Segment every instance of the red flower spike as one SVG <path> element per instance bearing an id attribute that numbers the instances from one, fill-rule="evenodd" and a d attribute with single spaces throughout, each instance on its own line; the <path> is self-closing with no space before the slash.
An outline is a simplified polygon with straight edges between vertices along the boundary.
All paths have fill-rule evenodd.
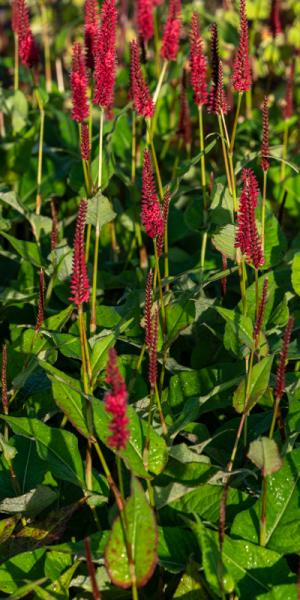
<path id="1" fill-rule="evenodd" d="M 116 39 L 117 13 L 115 0 L 104 0 L 101 12 L 101 26 L 98 34 L 96 54 L 95 79 L 94 104 L 100 106 L 110 113 L 114 98 L 114 90 L 116 71 Z"/>
<path id="2" fill-rule="evenodd" d="M 1 373 L 2 395 L 2 402 L 3 410 L 4 414 L 8 414 L 9 402 L 8 404 L 7 382 L 7 346 L 4 344 L 2 348 L 2 362 Z"/>
<path id="3" fill-rule="evenodd" d="M 86 200 L 82 199 L 80 203 L 79 209 L 77 217 L 75 234 L 74 238 L 73 255 L 73 269 L 70 286 L 71 288 L 71 295 L 70 300 L 79 306 L 88 301 L 90 296 L 90 289 L 85 258 L 84 237 L 84 233 L 87 209 L 88 204 Z"/>
<path id="4" fill-rule="evenodd" d="M 157 6 L 161 5 L 163 2 L 163 0 L 152 0 L 152 3 L 154 7 Z"/>
<path id="5" fill-rule="evenodd" d="M 278 366 L 276 378 L 275 392 L 275 396 L 276 400 L 280 401 L 284 391 L 285 385 L 285 375 L 286 367 L 288 356 L 288 350 L 294 323 L 294 317 L 289 317 L 288 323 L 284 333 L 282 348 L 280 354 L 279 364 Z"/>
<path id="6" fill-rule="evenodd" d="M 58 223 L 57 212 L 55 204 L 53 200 L 51 200 L 51 215 L 52 219 L 51 238 L 51 248 L 52 252 L 56 248 L 58 241 Z"/>
<path id="7" fill-rule="evenodd" d="M 148 273 L 145 290 L 145 310 L 144 308 L 145 316 L 145 342 L 147 346 L 148 350 L 149 350 L 151 346 L 152 334 L 152 320 L 151 316 L 152 302 L 153 291 L 152 293 L 153 281 L 153 272 L 151 269 Z"/>
<path id="8" fill-rule="evenodd" d="M 222 277 L 221 282 L 222 296 L 225 297 L 227 290 L 227 277 Z M 227 258 L 227 256 L 222 253 L 222 269 L 223 271 L 227 270 L 228 263 Z"/>
<path id="9" fill-rule="evenodd" d="M 17 3 L 15 7 L 13 16 L 14 22 L 13 26 L 16 28 L 16 33 L 18 34 L 19 42 L 19 55 L 22 63 L 29 68 L 36 66 L 39 60 L 39 52 L 30 27 L 29 14 L 25 0 L 17 0 Z"/>
<path id="10" fill-rule="evenodd" d="M 207 84 L 207 63 L 206 58 L 203 52 L 203 42 L 200 33 L 199 20 L 198 15 L 194 13 L 192 17 L 192 22 L 190 38 L 190 60 L 191 82 L 194 93 L 194 101 L 199 106 L 205 105 L 208 101 Z"/>
<path id="11" fill-rule="evenodd" d="M 139 53 L 139 49 L 136 41 L 135 40 L 130 43 L 130 64 L 131 86 L 131 95 L 136 112 L 141 116 L 147 117 L 151 118 L 154 114 L 154 104 L 147 85 L 144 79 L 141 68 Z"/>
<path id="12" fill-rule="evenodd" d="M 155 307 L 152 329 L 152 334 L 151 345 L 149 349 L 149 382 L 152 390 L 154 390 L 157 382 L 157 354 L 158 332 L 158 309 L 159 308 Z"/>
<path id="13" fill-rule="evenodd" d="M 208 99 L 208 112 L 216 114 L 227 113 L 228 109 L 223 87 L 223 66 L 219 57 L 218 42 L 218 34 L 217 27 L 214 23 L 211 28 L 211 51 L 212 73 L 212 84 Z"/>
<path id="14" fill-rule="evenodd" d="M 163 37 L 161 52 L 161 56 L 166 60 L 176 60 L 177 55 L 179 47 L 179 43 L 181 27 L 180 17 L 181 15 L 181 0 L 170 0 L 168 15 L 164 30 Z"/>
<path id="15" fill-rule="evenodd" d="M 44 300 L 45 292 L 45 288 L 44 273 L 42 269 L 40 270 L 39 283 L 39 295 L 38 312 L 36 322 L 35 331 L 39 331 L 41 327 L 44 320 L 44 308 L 45 304 Z"/>
<path id="16" fill-rule="evenodd" d="M 75 121 L 80 123 L 89 117 L 89 109 L 87 93 L 88 82 L 86 73 L 84 53 L 80 43 L 75 43 L 73 47 L 73 54 L 71 76 L 72 102 L 73 106 L 72 111 L 72 119 Z"/>
<path id="17" fill-rule="evenodd" d="M 282 34 L 282 27 L 280 17 L 280 0 L 272 0 L 271 4 L 270 23 L 270 27 L 272 34 L 273 38 L 274 38 L 278 35 Z"/>
<path id="18" fill-rule="evenodd" d="M 153 5 L 152 0 L 136 0 L 137 12 L 137 22 L 138 32 L 141 39 L 146 43 L 153 37 L 154 33 L 153 10 Z"/>
<path id="19" fill-rule="evenodd" d="M 128 417 L 126 416 L 128 395 L 125 382 L 118 368 L 117 361 L 117 354 L 115 349 L 109 349 L 109 356 L 106 371 L 106 382 L 111 385 L 111 390 L 105 394 L 104 398 L 105 408 L 106 412 L 110 413 L 112 417 L 109 427 L 111 434 L 107 441 L 110 447 L 118 451 L 125 449 L 129 436 L 129 431 L 128 427 L 129 421 Z"/>
<path id="20" fill-rule="evenodd" d="M 241 193 L 238 216 L 238 227 L 236 237 L 235 247 L 239 247 L 247 262 L 250 263 L 257 269 L 264 264 L 264 260 L 261 242 L 257 231 L 255 215 L 255 210 L 257 203 L 259 192 L 258 184 L 255 176 L 252 170 L 244 168 L 242 172 L 243 189 Z"/>
<path id="21" fill-rule="evenodd" d="M 246 13 L 246 0 L 240 0 L 240 37 L 239 46 L 233 68 L 233 75 L 232 80 L 233 88 L 238 92 L 248 92 L 251 86 L 251 73 L 249 57 L 248 38 L 248 25 Z"/>
<path id="22" fill-rule="evenodd" d="M 295 68 L 295 64 L 294 60 L 291 64 L 289 76 L 287 84 L 286 93 L 283 111 L 283 118 L 288 119 L 293 116 L 293 100 L 294 84 Z"/>
<path id="23" fill-rule="evenodd" d="M 268 279 L 267 277 L 264 281 L 261 299 L 260 300 L 254 328 L 253 333 L 253 338 L 257 344 L 257 342 L 259 338 L 262 327 L 265 311 L 267 299 L 268 289 Z"/>
<path id="24" fill-rule="evenodd" d="M 152 238 L 155 238 L 159 235 L 163 235 L 164 229 L 164 222 L 160 204 L 156 192 L 151 159 L 149 151 L 145 149 L 142 177 L 142 190 L 141 213 L 141 221 L 145 228 L 147 235 Z"/>
<path id="25" fill-rule="evenodd" d="M 157 251 L 158 257 L 160 257 L 162 253 L 164 245 L 164 240 L 165 232 L 167 227 L 169 211 L 169 207 L 171 198 L 171 194 L 168 188 L 164 196 L 162 215 L 163 215 L 163 220 L 164 228 L 163 233 L 158 236 L 157 241 Z"/>
<path id="26" fill-rule="evenodd" d="M 90 157 L 90 142 L 89 131 L 89 127 L 87 123 L 83 123 L 81 127 L 81 137 L 80 141 L 81 155 L 82 160 L 89 161 Z"/>
<path id="27" fill-rule="evenodd" d="M 263 171 L 267 171 L 269 169 L 270 163 L 268 158 L 269 154 L 269 118 L 268 103 L 268 99 L 265 95 L 264 100 L 262 114 L 262 119 L 263 131 L 262 135 L 261 156 L 261 164 Z"/>
<path id="28" fill-rule="evenodd" d="M 94 70 L 95 66 L 95 59 L 97 43 L 97 39 L 99 30 L 98 24 L 99 16 L 98 4 L 98 0 L 85 0 L 84 13 L 84 34 L 85 38 L 86 60 L 86 66 L 92 70 Z"/>

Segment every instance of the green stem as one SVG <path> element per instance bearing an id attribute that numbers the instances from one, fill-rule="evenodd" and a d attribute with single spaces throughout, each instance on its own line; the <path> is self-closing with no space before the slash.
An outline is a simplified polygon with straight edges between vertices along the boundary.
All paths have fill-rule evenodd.
<path id="1" fill-rule="evenodd" d="M 116 485 L 113 479 L 110 471 L 103 454 L 101 449 L 97 441 L 93 440 L 93 444 L 99 459 L 105 475 L 107 479 L 109 485 L 114 495 L 118 509 L 121 513 L 124 507 L 124 504 L 122 499 L 121 494 Z"/>
<path id="2" fill-rule="evenodd" d="M 243 429 L 246 418 L 246 413 L 244 412 L 241 417 L 241 418 L 235 441 L 235 442 L 227 468 L 228 473 L 232 472 L 238 448 L 239 443 Z"/>
<path id="3" fill-rule="evenodd" d="M 238 94 L 238 99 L 237 104 L 236 111 L 233 128 L 232 135 L 230 143 L 230 152 L 233 153 L 234 149 L 237 128 L 239 115 L 240 113 L 241 103 L 243 95 L 243 91 Z"/>
<path id="4" fill-rule="evenodd" d="M 100 228 L 101 199 L 98 197 L 97 206 L 97 215 L 95 235 L 94 261 L 93 266 L 93 279 L 92 288 L 91 309 L 91 313 L 90 330 L 93 334 L 96 330 L 96 307 L 97 285 L 98 266 L 99 256 Z M 103 152 L 103 138 L 104 116 L 104 111 L 101 107 L 100 116 L 99 141 L 98 175 L 98 191 L 101 191 L 102 181 Z"/>
<path id="5" fill-rule="evenodd" d="M 276 422 L 278 411 L 280 400 L 280 398 L 275 398 L 273 409 L 273 412 L 272 421 L 269 433 L 269 438 L 272 439 L 274 434 L 276 423 Z"/>
<path id="6" fill-rule="evenodd" d="M 37 182 L 36 210 L 36 214 L 39 215 L 41 211 L 42 198 L 41 195 L 42 174 L 43 156 L 44 127 L 45 115 L 43 103 L 38 90 L 35 88 L 35 94 L 37 101 L 40 114 L 40 125 L 39 140 L 38 159 Z"/>
<path id="7" fill-rule="evenodd" d="M 266 209 L 266 205 L 267 185 L 267 170 L 263 170 L 263 187 L 262 208 L 262 231 L 261 233 L 262 249 L 264 255 L 265 234 L 265 227 Z"/>
<path id="8" fill-rule="evenodd" d="M 158 253 L 157 252 L 157 243 L 155 237 L 153 240 L 155 259 L 155 267 L 157 274 L 158 283 L 160 300 L 161 310 L 162 313 L 163 333 L 166 334 L 167 330 L 166 315 L 165 310 L 163 293 L 161 277 L 160 270 Z"/>
<path id="9" fill-rule="evenodd" d="M 80 342 L 82 361 L 82 367 L 83 381 L 84 391 L 87 396 L 89 395 L 89 388 L 87 367 L 86 358 L 84 338 L 84 323 L 82 305 L 79 305 L 78 310 L 78 315 L 80 335 Z M 86 459 L 86 484 L 87 490 L 92 490 L 92 462 L 91 445 L 91 441 L 89 438 L 87 442 Z M 92 408 L 88 399 L 86 405 L 86 410 L 88 425 L 89 434 L 92 435 L 92 416 L 91 412 Z"/>
<path id="10" fill-rule="evenodd" d="M 167 69 L 168 65 L 168 60 L 165 59 L 161 70 L 159 78 L 153 97 L 153 102 L 155 106 L 156 104 L 158 99 Z"/>
<path id="11" fill-rule="evenodd" d="M 42 22 L 43 26 L 42 33 L 44 48 L 45 69 L 45 73 L 46 87 L 47 92 L 51 92 L 52 88 L 51 60 L 50 53 L 49 27 L 48 23 L 47 12 L 45 4 L 45 0 L 41 0 L 40 3 L 41 8 Z"/>
<path id="12" fill-rule="evenodd" d="M 18 34 L 15 33 L 14 36 L 14 89 L 15 93 L 18 90 L 19 86 L 19 39 Z"/>
<path id="13" fill-rule="evenodd" d="M 158 409 L 159 414 L 162 428 L 162 432 L 165 437 L 168 433 L 168 431 L 167 427 L 163 413 L 160 399 L 158 389 L 157 384 L 155 384 L 155 398 Z"/>
<path id="14" fill-rule="evenodd" d="M 228 163 L 227 151 L 225 143 L 223 128 L 222 122 L 221 115 L 218 115 L 218 119 L 220 135 L 222 147 L 224 162 L 228 186 L 230 194 L 232 194 L 232 186 Z"/>
<path id="15" fill-rule="evenodd" d="M 266 523 L 266 519 L 267 497 L 267 477 L 263 474 L 262 491 L 261 511 L 260 530 L 260 545 L 265 547 L 267 539 Z"/>
<path id="16" fill-rule="evenodd" d="M 203 119 L 203 107 L 202 105 L 198 107 L 199 121 L 199 137 L 201 157 L 200 156 L 201 174 L 201 182 L 203 201 L 203 215 L 204 227 L 207 227 L 207 218 L 208 204 L 207 200 L 206 177 L 205 152 L 204 138 Z M 203 232 L 201 250 L 200 261 L 200 265 L 203 270 L 205 263 L 206 250 L 207 246 L 208 234 L 207 229 Z"/>

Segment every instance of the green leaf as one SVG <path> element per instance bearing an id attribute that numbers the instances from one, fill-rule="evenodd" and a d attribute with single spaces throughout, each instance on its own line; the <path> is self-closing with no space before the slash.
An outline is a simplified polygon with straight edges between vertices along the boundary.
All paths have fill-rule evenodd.
<path id="1" fill-rule="evenodd" d="M 116 338 L 114 333 L 111 333 L 100 337 L 95 343 L 92 350 L 91 357 L 91 366 L 93 377 L 93 381 L 95 382 L 99 374 L 106 366 L 108 356 L 108 352 L 110 348 L 114 345 Z"/>
<path id="2" fill-rule="evenodd" d="M 17 90 L 12 98 L 13 103 L 12 106 L 12 125 L 14 132 L 18 133 L 25 127 L 27 119 L 28 113 L 28 103 L 25 95 L 19 90 Z"/>
<path id="3" fill-rule="evenodd" d="M 167 316 L 168 343 L 170 346 L 178 336 L 182 330 L 183 330 L 194 321 L 195 315 L 195 307 L 194 303 L 190 300 L 184 301 L 184 297 L 178 302 L 168 306 Z"/>
<path id="4" fill-rule="evenodd" d="M 212 242 L 218 251 L 224 255 L 231 260 L 235 260 L 236 256 L 236 249 L 234 245 L 235 243 L 235 236 L 236 228 L 234 224 L 230 223 L 220 228 L 213 234 L 212 238 Z"/>
<path id="5" fill-rule="evenodd" d="M 277 219 L 270 209 L 267 211 L 265 227 L 265 240 L 264 249 L 265 247 L 264 256 L 265 260 L 263 268 L 267 269 L 278 264 L 282 259 L 287 249 L 287 241 L 280 227 L 279 223 Z"/>
<path id="6" fill-rule="evenodd" d="M 60 382 L 51 377 L 49 377 L 52 382 L 52 387 L 53 397 L 56 403 L 72 424 L 81 434 L 87 438 L 89 437 L 89 433 L 86 422 L 85 413 L 86 408 L 84 399 L 81 393 L 74 390 L 71 386 L 64 382 Z M 72 381 L 70 377 L 71 383 L 72 385 Z"/>
<path id="7" fill-rule="evenodd" d="M 15 516 L 4 519 L 0 519 L 0 545 L 3 544 L 9 539 L 13 532 L 18 522 L 19 518 L 18 516 Z"/>
<path id="8" fill-rule="evenodd" d="M 22 240 L 17 239 L 3 231 L 0 231 L 1 235 L 10 242 L 12 246 L 18 253 L 23 259 L 28 260 L 32 264 L 38 267 L 42 267 L 42 262 L 38 245 L 34 242 L 30 242 Z"/>
<path id="9" fill-rule="evenodd" d="M 195 555 L 197 551 L 197 545 L 194 536 L 191 531 L 185 528 L 175 527 L 168 527 L 159 527 L 159 535 L 158 548 L 159 564 L 170 573 L 178 573 L 184 570 L 189 562 L 191 556 Z"/>
<path id="10" fill-rule="evenodd" d="M 143 420 L 139 418 L 133 407 L 129 406 L 127 410 L 127 414 L 129 419 L 129 426 L 130 436 L 125 449 L 120 452 L 120 455 L 127 465 L 130 470 L 137 476 L 145 478 L 151 478 L 151 476 L 147 471 L 144 464 L 144 455 L 145 444 L 148 428 L 148 424 Z M 160 436 L 151 427 L 150 432 L 150 443 L 148 457 L 148 467 L 150 472 L 158 475 L 163 469 L 167 460 L 167 448 L 164 439 Z M 95 431 L 100 440 L 109 447 L 108 439 L 111 434 L 109 429 L 110 417 L 105 410 L 103 403 L 94 397 L 92 402 L 93 410 Z"/>
<path id="11" fill-rule="evenodd" d="M 206 579 L 210 587 L 215 594 L 219 597 L 222 587 L 223 567 L 220 550 L 216 538 L 211 531 L 206 528 L 201 522 L 200 520 L 197 520 L 197 524 L 194 530 L 195 530 L 202 554 L 202 563 Z"/>
<path id="12" fill-rule="evenodd" d="M 253 598 L 259 598 L 260 594 L 270 591 L 274 585 L 286 582 L 290 574 L 290 570 L 286 562 L 278 553 L 259 546 L 243 540 L 231 539 L 225 535 L 222 556 L 225 572 L 219 572 L 219 576 L 225 577 L 230 576 L 231 581 L 229 581 L 234 587 L 238 596 L 244 600 L 253 600 Z M 207 561 L 206 572 L 210 570 L 210 577 L 216 591 L 217 586 L 217 578 L 215 569 L 220 569 L 219 554 L 218 534 L 212 530 L 206 529 L 204 541 L 208 548 L 206 552 L 207 555 L 206 560 Z M 202 536 L 197 525 L 192 525 L 200 545 L 202 548 Z M 209 549 L 214 552 L 214 560 L 210 555 Z"/>
<path id="13" fill-rule="evenodd" d="M 140 587 L 145 586 L 152 575 L 158 560 L 157 552 L 158 536 L 154 513 L 147 501 L 142 487 L 138 480 L 133 477 L 131 496 L 126 502 L 124 508 L 124 512 L 126 516 L 127 527 L 126 531 L 128 541 L 131 546 L 134 563 L 137 586 Z M 131 577 L 125 541 L 120 516 L 113 523 L 112 530 L 105 551 L 105 564 L 111 579 L 114 584 L 123 588 L 127 588 L 131 587 Z"/>
<path id="14" fill-rule="evenodd" d="M 16 192 L 0 192 L 0 201 L 15 209 L 18 212 L 23 215 L 25 215 L 26 210 L 22 203 L 21 203 L 20 199 L 18 199 L 15 193 Z"/>
<path id="15" fill-rule="evenodd" d="M 101 192 L 97 192 L 97 194 L 93 198 L 89 199 L 88 204 L 87 219 L 86 221 L 88 224 L 95 225 L 97 220 L 97 213 L 99 209 L 100 222 L 99 220 L 100 228 L 102 228 L 106 224 L 114 220 L 116 215 L 112 208 L 111 203 L 106 196 L 104 196 Z"/>
<path id="16" fill-rule="evenodd" d="M 17 590 L 30 579 L 34 580 L 40 578 L 43 574 L 43 559 L 45 552 L 45 548 L 41 548 L 28 552 L 24 552 L 13 557 L 0 565 L 0 590 L 8 594 L 19 591 Z"/>
<path id="17" fill-rule="evenodd" d="M 266 536 L 266 546 L 271 549 L 283 554 L 296 552 L 300 552 L 300 517 L 299 494 L 300 466 L 300 448 L 285 456 L 283 465 L 281 469 L 268 477 L 267 484 Z M 253 507 L 249 510 L 241 512 L 235 519 L 232 528 L 232 534 L 255 543 L 259 544 L 259 535 L 258 526 L 261 513 L 261 500 L 258 500 Z"/>
<path id="18" fill-rule="evenodd" d="M 235 310 L 231 310 L 221 307 L 216 307 L 217 312 L 223 317 L 226 323 L 224 342 L 225 347 L 239 356 L 245 353 L 245 347 L 250 350 L 253 346 L 253 327 L 251 319 Z"/>
<path id="19" fill-rule="evenodd" d="M 294 291 L 299 295 L 300 295 L 300 253 L 296 253 L 293 259 L 292 266 L 292 283 Z"/>
<path id="20" fill-rule="evenodd" d="M 186 571 L 182 576 L 178 586 L 173 596 L 173 599 L 182 600 L 209 600 L 210 597 L 202 584 L 199 572 L 199 567 L 196 562 L 192 562 L 188 564 Z"/>
<path id="21" fill-rule="evenodd" d="M 36 516 L 55 501 L 57 497 L 57 492 L 46 486 L 41 485 L 27 493 L 20 496 L 3 499 L 0 503 L 0 512 L 7 513 L 26 513 L 32 517 Z"/>
<path id="22" fill-rule="evenodd" d="M 46 461 L 54 476 L 60 479 L 68 481 L 82 488 L 86 487 L 85 486 L 83 467 L 79 451 L 77 438 L 70 432 L 50 427 L 37 420 L 24 417 L 19 417 L 1 416 L 9 425 L 16 435 L 24 436 L 31 439 L 35 439 L 37 447 L 38 454 L 40 458 Z"/>
<path id="23" fill-rule="evenodd" d="M 278 447 L 275 441 L 266 437 L 262 437 L 257 440 L 251 442 L 247 456 L 262 472 L 263 476 L 268 476 L 277 471 L 281 468 L 283 460 L 280 456 L 279 452 Z"/>
<path id="24" fill-rule="evenodd" d="M 269 356 L 256 363 L 252 369 L 251 378 L 248 394 L 247 406 L 245 406 L 245 402 L 247 385 L 247 377 L 242 380 L 234 394 L 233 401 L 233 406 L 238 413 L 241 413 L 245 410 L 250 411 L 263 395 L 266 391 L 268 387 L 270 376 L 274 356 Z"/>
<path id="25" fill-rule="evenodd" d="M 65 309 L 54 315 L 44 320 L 43 324 L 44 328 L 48 329 L 49 330 L 57 331 L 64 327 L 64 326 L 68 321 L 70 318 L 73 311 L 74 309 L 72 304 Z"/>

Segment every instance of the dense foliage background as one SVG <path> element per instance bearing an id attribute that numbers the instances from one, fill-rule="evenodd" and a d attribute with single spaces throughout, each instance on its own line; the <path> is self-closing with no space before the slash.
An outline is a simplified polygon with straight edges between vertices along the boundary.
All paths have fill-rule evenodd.
<path id="1" fill-rule="evenodd" d="M 164 436 L 157 411 L 152 425 L 148 461 L 145 457 L 149 404 L 148 359 L 144 344 L 144 302 L 147 271 L 155 265 L 152 240 L 142 230 L 142 243 L 136 229 L 140 221 L 141 174 L 146 137 L 145 120 L 137 118 L 136 178 L 132 179 L 132 103 L 129 97 L 129 41 L 137 36 L 133 2 L 119 1 L 118 56 L 114 117 L 104 122 L 103 193 L 97 293 L 96 332 L 89 334 L 89 306 L 84 309 L 92 374 L 91 394 L 87 397 L 82 386 L 81 349 L 76 307 L 69 301 L 75 221 L 80 199 L 87 196 L 81 161 L 77 123 L 71 120 L 70 72 L 73 41 L 83 41 L 83 4 L 81 0 L 33 0 L 29 1 L 31 27 L 40 47 L 39 79 L 33 82 L 31 70 L 21 65 L 19 87 L 14 91 L 14 43 L 9 2 L 0 5 L 0 200 L 1 338 L 7 349 L 7 380 L 9 408 L 4 407 L 0 438 L 0 589 L 2 598 L 132 598 L 127 556 L 117 505 L 96 447 L 92 451 L 93 468 L 92 487 L 88 489 L 85 476 L 86 442 L 91 433 L 86 418 L 86 402 L 93 410 L 93 435 L 115 481 L 119 484 L 115 455 L 109 447 L 109 418 L 103 407 L 108 349 L 115 346 L 128 390 L 130 441 L 120 454 L 130 533 L 141 599 L 176 598 L 183 600 L 222 598 L 293 600 L 299 597 L 300 510 L 299 505 L 300 448 L 299 326 L 300 322 L 300 225 L 299 90 L 300 9 L 298 0 L 282 0 L 280 10 L 282 33 L 272 36 L 269 0 L 247 2 L 253 83 L 251 95 L 244 96 L 237 130 L 234 157 L 238 196 L 241 190 L 241 168 L 252 167 L 262 190 L 263 180 L 260 157 L 262 127 L 261 104 L 267 94 L 270 108 L 270 168 L 268 172 L 264 267 L 259 270 L 258 289 L 260 297 L 266 275 L 269 285 L 262 330 L 250 384 L 250 407 L 232 471 L 227 471 L 241 418 L 250 356 L 253 351 L 256 287 L 253 267 L 247 266 L 247 312 L 243 311 L 236 257 L 233 206 L 225 174 L 217 117 L 204 111 L 206 170 L 210 193 L 208 216 L 203 209 L 197 110 L 189 80 L 186 89 L 191 122 L 184 131 L 179 129 L 183 69 L 188 73 L 190 23 L 193 11 L 199 13 L 205 52 L 209 57 L 210 24 L 218 23 L 220 53 L 224 66 L 225 89 L 232 108 L 226 118 L 231 133 L 237 99 L 230 86 L 233 58 L 239 39 L 239 3 L 183 1 L 181 42 L 177 60 L 169 63 L 156 108 L 154 141 L 163 184 L 172 194 L 168 221 L 170 278 L 163 281 L 167 331 L 160 327 L 158 345 L 159 393 L 168 433 Z M 283 335 L 290 314 L 294 317 L 281 415 L 271 448 L 267 440 L 272 420 L 276 374 Z M 143 72 L 153 94 L 160 70 L 152 40 L 143 51 Z M 41 117 L 37 97 L 41 100 L 45 117 L 40 214 L 36 214 L 37 178 Z M 93 106 L 91 171 L 94 180 L 98 171 L 99 109 Z M 282 114 L 292 60 L 295 66 L 292 115 L 287 122 Z M 92 226 L 91 250 L 88 268 L 91 279 L 97 197 L 89 199 L 88 221 Z M 46 285 L 44 321 L 36 331 L 42 267 Z M 49 36 L 51 77 L 46 82 L 43 55 L 46 31 Z M 164 2 L 155 9 L 160 39 L 168 11 Z M 266 538 L 262 545 L 259 532 L 263 497 L 266 501 Z M 201 243 L 205 231 L 209 231 L 204 267 L 200 262 Z M 51 251 L 51 233 L 57 211 L 58 243 Z M 2 369 L 2 393 L 6 374 Z M 260 203 L 256 219 L 260 224 Z"/>

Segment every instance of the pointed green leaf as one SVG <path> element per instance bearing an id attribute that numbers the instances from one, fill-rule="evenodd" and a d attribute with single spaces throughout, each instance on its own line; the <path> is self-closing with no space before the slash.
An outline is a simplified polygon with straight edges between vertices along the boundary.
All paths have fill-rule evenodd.
<path id="1" fill-rule="evenodd" d="M 250 411 L 263 395 L 268 387 L 273 360 L 273 356 L 270 356 L 263 359 L 253 366 L 252 372 L 247 405 L 245 408 L 245 403 L 247 384 L 247 378 L 243 379 L 234 394 L 233 401 L 233 406 L 238 413 L 241 413 L 245 410 Z"/>
<path id="2" fill-rule="evenodd" d="M 275 441 L 266 437 L 262 437 L 259 439 L 251 442 L 247 456 L 262 472 L 263 476 L 268 476 L 277 471 L 281 468 L 282 464 L 282 459 L 279 453 L 278 447 Z"/>
<path id="3" fill-rule="evenodd" d="M 126 501 L 124 509 L 126 517 L 127 527 L 127 537 L 132 549 L 132 554 L 134 562 L 136 579 L 138 588 L 144 586 L 148 581 L 152 575 L 158 561 L 157 552 L 158 536 L 154 513 L 146 500 L 145 493 L 141 485 L 137 479 L 133 478 L 132 483 L 132 489 L 130 498 Z M 116 585 L 123 588 L 127 588 L 131 587 L 131 576 L 126 547 L 120 516 L 114 522 L 110 536 L 105 551 L 105 564 L 112 582 Z"/>
<path id="4" fill-rule="evenodd" d="M 293 259 L 292 266 L 292 283 L 294 291 L 299 295 L 300 295 L 300 252 L 299 252 L 297 253 L 296 253 Z"/>
<path id="5" fill-rule="evenodd" d="M 50 469 L 55 477 L 68 481 L 82 488 L 85 484 L 83 466 L 79 451 L 77 438 L 70 432 L 50 427 L 37 420 L 24 417 L 19 417 L 1 416 L 8 423 L 15 434 L 36 440 L 37 451 L 41 459 L 46 460 Z"/>

